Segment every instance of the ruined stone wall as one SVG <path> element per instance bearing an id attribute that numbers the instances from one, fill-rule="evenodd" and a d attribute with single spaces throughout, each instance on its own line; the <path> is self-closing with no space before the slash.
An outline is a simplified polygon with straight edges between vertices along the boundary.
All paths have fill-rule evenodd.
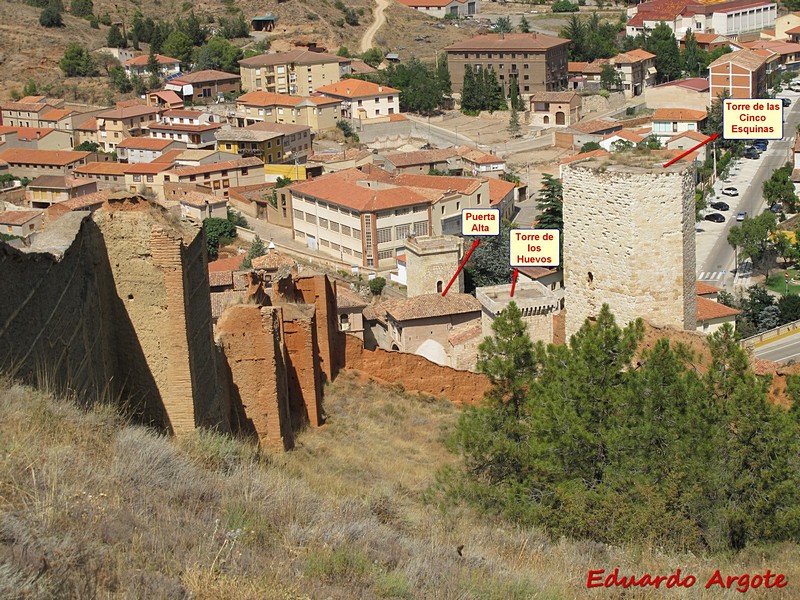
<path id="1" fill-rule="evenodd" d="M 284 339 L 288 357 L 287 368 L 288 386 L 293 429 L 297 429 L 306 423 L 314 427 L 320 426 L 324 421 L 322 410 L 322 389 L 323 385 L 321 367 L 321 362 L 318 358 L 319 346 L 316 312 L 314 305 L 293 305 L 289 304 L 281 307 L 283 311 L 283 325 Z"/>
<path id="2" fill-rule="evenodd" d="M 641 316 L 657 325 L 695 330 L 695 214 L 693 169 L 681 162 L 665 169 L 660 164 L 632 165 L 613 162 L 589 161 L 566 165 L 563 171 L 564 203 L 564 254 L 570 258 L 565 263 L 565 280 L 567 307 L 566 337 L 575 333 L 588 317 L 597 316 L 603 303 L 608 303 L 620 324 L 624 325 Z"/>
<path id="3" fill-rule="evenodd" d="M 445 397 L 456 404 L 477 404 L 481 402 L 484 394 L 491 387 L 488 378 L 484 375 L 467 371 L 458 371 L 449 367 L 437 365 L 420 356 L 405 353 L 380 350 L 365 350 L 359 338 L 345 334 L 346 368 L 364 373 L 377 380 L 390 385 L 399 383 L 408 391 L 424 393 Z"/>
<path id="4" fill-rule="evenodd" d="M 330 280 L 324 275 L 307 276 L 295 278 L 296 297 L 298 302 L 316 305 L 316 330 L 320 361 L 319 367 L 324 377 L 324 381 L 332 381 L 344 364 L 343 342 L 338 327 L 335 293 Z"/>
<path id="5" fill-rule="evenodd" d="M 216 338 L 226 359 L 229 383 L 231 412 L 230 419 L 235 431 L 255 435 L 263 447 L 277 451 L 293 448 L 294 443 L 288 390 L 286 349 L 284 342 L 282 308 L 251 305 L 237 305 L 227 308 L 217 323 Z"/>

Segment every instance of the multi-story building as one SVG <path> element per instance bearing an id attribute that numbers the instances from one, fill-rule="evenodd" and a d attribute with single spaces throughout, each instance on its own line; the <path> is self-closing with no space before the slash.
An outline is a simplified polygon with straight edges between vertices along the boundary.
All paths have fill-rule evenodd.
<path id="1" fill-rule="evenodd" d="M 454 92 L 460 94 L 462 90 L 465 65 L 477 70 L 492 68 L 495 72 L 502 87 L 507 93 L 512 79 L 516 79 L 521 94 L 530 94 L 541 91 L 559 91 L 567 88 L 568 73 L 567 66 L 567 49 L 569 40 L 537 33 L 520 34 L 492 34 L 482 35 L 453 44 L 445 49 L 448 56 L 448 66 Z"/>
<path id="2" fill-rule="evenodd" d="M 168 81 L 165 86 L 165 90 L 174 91 L 186 102 L 213 102 L 219 97 L 228 94 L 238 94 L 241 89 L 241 76 L 217 70 L 202 70 L 181 75 Z"/>
<path id="3" fill-rule="evenodd" d="M 764 0 L 725 0 L 714 2 L 705 2 L 701 0 L 651 0 L 628 8 L 629 20 L 626 27 L 626 35 L 635 36 L 647 30 L 652 30 L 662 22 L 668 25 L 675 35 L 680 38 L 689 29 L 696 33 L 713 33 L 734 38 L 743 33 L 759 31 L 774 26 L 777 15 L 777 4 Z"/>
<path id="4" fill-rule="evenodd" d="M 138 163 L 126 165 L 124 170 L 125 184 L 126 189 L 132 193 L 147 194 L 160 200 L 164 200 L 164 185 L 167 174 L 176 166 L 172 163 L 154 162 L 152 163 Z"/>
<path id="5" fill-rule="evenodd" d="M 125 139 L 117 145 L 116 149 L 119 161 L 130 163 L 148 163 L 154 161 L 170 150 L 186 148 L 186 143 L 177 140 L 143 137 L 133 137 Z"/>
<path id="6" fill-rule="evenodd" d="M 214 114 L 199 111 L 178 109 L 163 112 L 158 120 L 149 122 L 147 126 L 151 138 L 174 140 L 185 144 L 187 149 L 214 149 L 216 145 L 215 133 L 221 126 Z"/>
<path id="7" fill-rule="evenodd" d="M 70 175 L 79 166 L 96 159 L 97 155 L 85 151 L 18 149 L 8 149 L 0 154 L 0 161 L 6 161 L 10 173 L 19 177 L 33 179 L 42 175 Z"/>
<path id="8" fill-rule="evenodd" d="M 25 194 L 28 205 L 33 208 L 45 209 L 54 204 L 93 193 L 98 190 L 97 183 L 88 179 L 62 175 L 44 175 L 36 178 L 27 185 Z"/>
<path id="9" fill-rule="evenodd" d="M 626 97 L 634 97 L 642 94 L 645 88 L 655 85 L 656 79 L 655 55 L 642 49 L 635 49 L 628 52 L 619 54 L 610 60 L 621 78 L 623 91 Z"/>
<path id="10" fill-rule="evenodd" d="M 216 131 L 215 135 L 219 150 L 224 153 L 229 153 L 244 156 L 257 157 L 266 164 L 279 163 L 283 161 L 283 134 L 275 131 L 260 131 L 249 128 L 233 128 L 227 127 Z"/>
<path id="11" fill-rule="evenodd" d="M 687 109 L 674 108 L 666 109 L 658 108 L 653 115 L 653 120 L 652 135 L 658 137 L 660 142 L 665 142 L 677 134 L 692 131 L 700 131 L 704 124 L 707 117 L 706 111 L 699 111 Z"/>
<path id="12" fill-rule="evenodd" d="M 709 65 L 710 97 L 712 103 L 722 92 L 728 92 L 732 98 L 760 98 L 765 96 L 766 90 L 766 61 L 753 50 L 739 50 L 722 56 Z"/>
<path id="13" fill-rule="evenodd" d="M 149 55 L 141 55 L 134 58 L 124 61 L 122 65 L 128 76 L 134 75 L 143 76 L 149 75 L 147 66 L 149 59 Z M 155 54 L 155 58 L 158 63 L 160 74 L 164 77 L 175 74 L 180 72 L 180 60 L 159 54 Z"/>
<path id="14" fill-rule="evenodd" d="M 244 128 L 252 131 L 273 132 L 283 134 L 283 162 L 297 162 L 304 163 L 309 154 L 312 152 L 313 134 L 311 127 L 305 125 L 282 123 L 259 122 Z"/>
<path id="15" fill-rule="evenodd" d="M 337 82 L 345 75 L 350 73 L 350 59 L 345 58 L 322 52 L 317 52 L 304 48 L 297 48 L 288 52 L 259 55 L 239 61 L 242 89 L 251 92 L 259 91 L 302 96 L 309 96 L 322 86 Z"/>
<path id="16" fill-rule="evenodd" d="M 41 120 L 42 116 L 56 109 L 61 109 L 64 105 L 64 99 L 49 99 L 44 96 L 26 96 L 18 101 L 4 103 L 0 109 L 2 116 L 0 123 L 5 126 L 18 127 L 42 127 Z"/>
<path id="17" fill-rule="evenodd" d="M 96 115 L 96 137 L 92 140 L 100 144 L 102 150 L 106 152 L 113 152 L 121 141 L 129 137 L 143 135 L 149 122 L 160 114 L 160 108 L 142 105 L 133 105 L 102 112 Z"/>
<path id="18" fill-rule="evenodd" d="M 372 119 L 389 117 L 388 115 L 400 113 L 399 102 L 400 90 L 386 86 L 379 85 L 368 81 L 356 79 L 346 79 L 336 83 L 320 87 L 316 91 L 326 96 L 342 100 L 342 119 L 365 121 Z"/>
<path id="19" fill-rule="evenodd" d="M 478 14 L 480 7 L 478 0 L 397 0 L 403 5 L 414 9 L 428 16 L 443 18 L 447 16 L 456 17 L 465 17 Z"/>
<path id="20" fill-rule="evenodd" d="M 97 185 L 97 190 L 114 189 L 124 189 L 125 185 L 125 171 L 129 165 L 124 163 L 114 162 L 101 162 L 95 161 L 80 166 L 74 169 L 73 173 L 75 177 L 95 181 Z"/>
<path id="21" fill-rule="evenodd" d="M 15 127 L 0 126 L 0 142 L 3 142 L 3 149 L 20 148 L 50 150 L 70 150 L 74 147 L 72 136 L 69 132 L 56 130 L 51 128 Z"/>
<path id="22" fill-rule="evenodd" d="M 341 118 L 341 100 L 322 96 L 305 97 L 265 92 L 249 92 L 239 97 L 236 102 L 236 116 L 237 124 L 242 127 L 261 122 L 283 123 L 308 126 L 315 131 L 334 129 L 337 121 Z"/>
<path id="23" fill-rule="evenodd" d="M 253 157 L 248 157 L 196 166 L 182 167 L 176 168 L 164 174 L 164 182 L 201 185 L 211 190 L 214 195 L 228 197 L 230 187 L 239 187 L 263 183 L 265 179 L 263 164 L 259 158 Z"/>

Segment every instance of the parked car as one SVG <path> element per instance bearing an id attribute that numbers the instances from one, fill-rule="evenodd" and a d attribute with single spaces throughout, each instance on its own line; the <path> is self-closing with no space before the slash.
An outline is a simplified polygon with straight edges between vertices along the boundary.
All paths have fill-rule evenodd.
<path id="1" fill-rule="evenodd" d="M 705 220 L 708 221 L 719 223 L 723 223 L 725 221 L 725 217 L 722 214 L 718 213 L 712 213 L 705 216 Z"/>
<path id="2" fill-rule="evenodd" d="M 770 206 L 769 210 L 774 214 L 780 214 L 783 210 L 782 206 L 778 203 L 775 203 Z"/>
<path id="3" fill-rule="evenodd" d="M 735 197 L 739 195 L 738 189 L 735 187 L 726 187 L 724 188 L 723 188 L 721 193 L 724 195 L 728 196 Z"/>
<path id="4" fill-rule="evenodd" d="M 756 142 L 756 143 L 753 144 L 753 148 L 762 153 L 766 151 L 767 149 L 767 145 Z"/>
<path id="5" fill-rule="evenodd" d="M 758 159 L 760 156 L 759 151 L 754 148 L 747 148 L 743 154 L 744 158 L 751 159 Z"/>
<path id="6" fill-rule="evenodd" d="M 747 218 L 748 214 L 747 212 L 743 211 L 738 213 L 737 214 L 736 220 L 739 222 L 743 221 Z"/>
<path id="7" fill-rule="evenodd" d="M 791 82 L 788 87 L 789 90 L 796 92 L 800 92 L 800 82 Z"/>
<path id="8" fill-rule="evenodd" d="M 792 102 L 791 99 L 787 98 L 782 98 L 783 106 L 786 107 L 790 106 Z"/>
<path id="9" fill-rule="evenodd" d="M 712 202 L 710 206 L 711 206 L 712 209 L 722 211 L 728 211 L 730 208 L 728 204 L 724 202 L 716 201 L 718 202 Z"/>

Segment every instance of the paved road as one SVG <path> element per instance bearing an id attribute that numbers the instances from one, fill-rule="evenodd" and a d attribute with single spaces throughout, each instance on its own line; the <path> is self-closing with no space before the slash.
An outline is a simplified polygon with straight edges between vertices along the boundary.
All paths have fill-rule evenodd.
<path id="1" fill-rule="evenodd" d="M 785 91 L 779 96 L 792 98 L 793 104 L 785 111 L 784 139 L 770 142 L 768 151 L 754 161 L 743 158 L 741 168 L 743 175 L 748 167 L 747 162 L 758 163 L 758 168 L 747 186 L 737 185 L 740 195 L 738 205 L 719 193 L 726 184 L 721 181 L 714 185 L 717 193 L 716 199 L 723 200 L 731 204 L 731 211 L 727 212 L 725 225 L 717 230 L 718 239 L 703 261 L 698 256 L 697 269 L 699 275 L 726 273 L 716 281 L 712 281 L 708 275 L 709 282 L 716 285 L 721 284 L 723 280 L 727 283 L 733 280 L 732 272 L 735 266 L 733 251 L 726 239 L 730 228 L 736 224 L 735 215 L 737 211 L 746 211 L 751 217 L 760 214 L 768 209 L 762 197 L 763 182 L 770 177 L 774 170 L 782 166 L 787 162 L 794 139 L 794 133 L 800 121 L 800 94 Z M 696 235 L 706 235 L 712 231 L 713 224 L 703 222 L 702 227 L 706 231 Z M 733 176 L 733 185 L 736 185 L 736 175 Z"/>
<path id="2" fill-rule="evenodd" d="M 800 330 L 798 332 L 790 336 L 783 338 L 772 343 L 761 346 L 755 349 L 755 356 L 758 358 L 778 362 L 784 362 L 800 359 Z"/>

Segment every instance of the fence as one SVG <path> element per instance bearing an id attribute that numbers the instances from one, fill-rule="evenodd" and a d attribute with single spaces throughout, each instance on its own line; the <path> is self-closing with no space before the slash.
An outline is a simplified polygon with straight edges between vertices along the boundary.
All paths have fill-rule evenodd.
<path id="1" fill-rule="evenodd" d="M 795 330 L 800 329 L 800 320 L 798 320 L 781 326 L 755 335 L 744 339 L 740 343 L 743 348 L 754 348 L 765 344 L 772 340 L 782 336 Z"/>

